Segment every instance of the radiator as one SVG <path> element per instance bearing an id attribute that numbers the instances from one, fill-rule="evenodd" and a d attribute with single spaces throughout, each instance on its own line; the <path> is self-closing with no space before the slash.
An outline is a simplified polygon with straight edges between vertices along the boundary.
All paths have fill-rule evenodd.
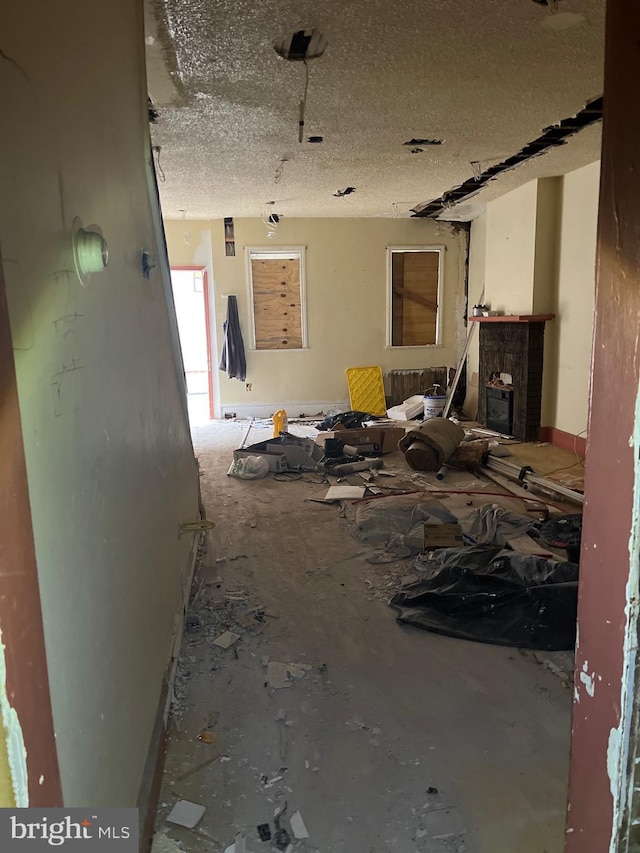
<path id="1" fill-rule="evenodd" d="M 424 394 L 432 385 L 438 384 L 445 390 L 447 386 L 448 367 L 435 367 L 420 369 L 397 369 L 387 372 L 384 378 L 385 393 L 389 407 L 398 405 L 411 396 L 417 394 Z"/>

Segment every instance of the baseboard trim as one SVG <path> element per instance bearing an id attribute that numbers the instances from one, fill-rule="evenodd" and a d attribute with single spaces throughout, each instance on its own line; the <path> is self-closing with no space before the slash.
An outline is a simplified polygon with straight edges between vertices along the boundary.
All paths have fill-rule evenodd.
<path id="1" fill-rule="evenodd" d="M 586 454 L 586 438 L 582 436 L 577 436 L 568 432 L 552 427 L 541 427 L 539 431 L 539 437 L 540 441 L 548 442 L 559 448 L 569 452 L 574 452 L 583 458 Z"/>
<path id="2" fill-rule="evenodd" d="M 303 414 L 308 417 L 312 417 L 321 412 L 333 411 L 338 412 L 349 411 L 351 407 L 349 401 L 325 401 L 313 400 L 309 401 L 280 401 L 273 403 L 226 403 L 220 406 L 221 417 L 234 415 L 240 418 L 246 417 L 269 418 L 278 410 L 284 409 L 290 418 L 295 418 Z"/>
<path id="3" fill-rule="evenodd" d="M 150 852 L 155 831 L 155 820 L 159 804 L 167 747 L 168 723 L 178 660 L 180 655 L 187 608 L 198 556 L 199 547 L 204 534 L 200 533 L 194 536 L 189 562 L 183 586 L 183 597 L 176 617 L 170 657 L 165 671 L 147 758 L 138 797 L 139 819 L 139 850 L 143 853 Z"/>

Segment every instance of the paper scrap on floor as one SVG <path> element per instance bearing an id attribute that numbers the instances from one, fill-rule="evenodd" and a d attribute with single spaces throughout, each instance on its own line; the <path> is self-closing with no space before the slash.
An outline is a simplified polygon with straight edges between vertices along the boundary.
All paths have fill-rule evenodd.
<path id="1" fill-rule="evenodd" d="M 294 679 L 299 679 L 304 677 L 305 673 L 311 669 L 309 665 L 297 663 L 285 663 L 273 661 L 269 661 L 267 665 L 267 681 L 270 687 L 277 689 L 287 688 L 291 686 Z"/>
<path id="2" fill-rule="evenodd" d="M 195 828 L 206 811 L 206 807 L 184 800 L 179 800 L 175 805 L 166 820 L 170 823 L 190 829 Z"/>
<path id="3" fill-rule="evenodd" d="M 297 811 L 291 815 L 290 824 L 294 835 L 296 839 L 305 839 L 310 837 L 300 811 Z"/>
<path id="4" fill-rule="evenodd" d="M 238 634 L 228 631 L 226 631 L 213 640 L 213 644 L 220 647 L 220 648 L 227 649 L 233 645 L 241 638 Z"/>
<path id="5" fill-rule="evenodd" d="M 325 501 L 331 501 L 355 499 L 363 499 L 366 489 L 365 487 L 346 485 L 336 485 L 329 488 L 324 498 Z"/>

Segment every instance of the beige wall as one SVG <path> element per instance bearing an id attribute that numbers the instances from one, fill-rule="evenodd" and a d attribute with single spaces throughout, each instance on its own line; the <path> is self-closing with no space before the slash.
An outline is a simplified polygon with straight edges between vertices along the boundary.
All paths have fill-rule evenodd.
<path id="1" fill-rule="evenodd" d="M 533 281 L 535 253 L 537 182 L 533 181 L 488 204 L 486 214 L 485 281 L 486 285 L 485 300 L 492 310 L 525 314 L 532 313 L 533 299 Z"/>
<path id="2" fill-rule="evenodd" d="M 545 365 L 543 381 L 542 426 L 549 426 L 575 435 L 586 429 L 595 279 L 595 256 L 598 197 L 599 164 L 595 163 L 563 176 L 535 181 L 489 204 L 485 213 L 472 223 L 470 241 L 469 285 L 470 305 L 477 301 L 484 285 L 485 300 L 493 309 L 515 313 L 556 313 L 556 319 L 548 323 L 545 332 Z M 475 339 L 468 361 L 469 379 L 478 368 L 478 343 Z M 470 386 L 466 404 L 466 411 L 473 417 L 477 408 L 477 390 Z"/>
<path id="3" fill-rule="evenodd" d="M 554 426 L 575 435 L 587 429 L 587 424 L 595 285 L 595 262 L 600 164 L 594 163 L 564 176 L 564 182 L 556 310 L 560 321 L 557 326 L 557 381 L 555 391 L 555 406 L 556 414 Z"/>
<path id="4" fill-rule="evenodd" d="M 155 228 L 145 165 L 148 138 L 141 5 L 137 0 L 111 0 L 93 15 L 82 0 L 67 0 L 62 4 L 12 4 L 8 22 L 3 22 L 0 85 L 4 131 L 0 136 L 0 238 L 13 334 L 57 745 L 66 805 L 135 805 L 190 557 L 190 537 L 178 538 L 178 525 L 197 516 L 197 478 L 180 384 L 173 354 L 159 231 Z M 109 267 L 82 286 L 76 276 L 71 248 L 72 222 L 76 216 L 101 227 L 110 247 Z M 142 275 L 139 251 L 144 244 L 160 263 L 147 281 Z"/>
<path id="5" fill-rule="evenodd" d="M 471 223 L 469 242 L 468 296 L 468 304 L 470 314 L 474 305 L 479 304 L 485 300 L 483 293 L 486 287 L 487 214 L 485 212 Z M 465 410 L 471 418 L 475 419 L 477 412 L 478 398 L 477 374 L 479 366 L 479 333 L 478 326 L 468 327 L 469 332 L 473 331 L 473 335 L 469 349 L 467 361 L 467 393 L 465 403 Z"/>
<path id="6" fill-rule="evenodd" d="M 207 264 L 211 256 L 216 324 L 219 341 L 227 302 L 220 294 L 237 294 L 247 354 L 247 382 L 252 384 L 250 393 L 240 381 L 229 379 L 217 370 L 221 407 L 241 413 L 267 413 L 280 405 L 308 413 L 322 405 L 342 404 L 349 400 L 345 374 L 347 367 L 379 365 L 384 369 L 456 365 L 460 331 L 458 320 L 462 315 L 466 234 L 444 223 L 412 219 L 282 219 L 275 238 L 267 239 L 264 224 L 258 219 L 235 219 L 236 257 L 225 256 L 222 222 L 169 221 L 165 222 L 171 265 Z M 245 246 L 306 246 L 308 350 L 304 351 L 249 352 L 249 322 Z M 386 347 L 386 245 L 445 245 L 441 346 L 399 349 Z"/>

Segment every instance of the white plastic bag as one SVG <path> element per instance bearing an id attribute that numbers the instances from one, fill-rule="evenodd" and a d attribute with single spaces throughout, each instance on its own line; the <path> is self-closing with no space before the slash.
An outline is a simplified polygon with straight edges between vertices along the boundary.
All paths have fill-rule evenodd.
<path id="1" fill-rule="evenodd" d="M 267 460 L 262 456 L 246 456 L 235 460 L 229 470 L 228 475 L 242 479 L 257 479 L 265 477 L 269 471 L 269 465 Z"/>

